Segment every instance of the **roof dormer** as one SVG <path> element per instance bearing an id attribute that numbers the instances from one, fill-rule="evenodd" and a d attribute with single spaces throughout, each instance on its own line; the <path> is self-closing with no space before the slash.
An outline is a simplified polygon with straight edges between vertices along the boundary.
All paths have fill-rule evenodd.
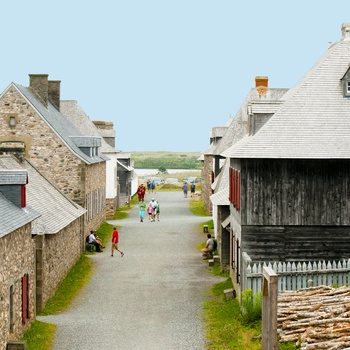
<path id="1" fill-rule="evenodd" d="M 343 91 L 343 96 L 346 97 L 350 97 L 350 66 L 344 75 L 341 80 L 342 81 Z"/>
<path id="2" fill-rule="evenodd" d="M 26 208 L 26 185 L 28 182 L 28 175 L 27 170 L 23 169 L 14 170 L 6 169 L 7 170 L 1 169 L 0 172 L 0 192 L 9 200 L 19 208 Z"/>

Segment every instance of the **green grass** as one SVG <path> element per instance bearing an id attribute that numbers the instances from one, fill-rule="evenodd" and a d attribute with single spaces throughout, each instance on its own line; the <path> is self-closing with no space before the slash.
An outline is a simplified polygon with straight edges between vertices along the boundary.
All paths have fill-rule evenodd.
<path id="1" fill-rule="evenodd" d="M 90 258 L 83 254 L 80 259 L 76 263 L 70 270 L 52 298 L 48 300 L 43 310 L 37 313 L 38 316 L 57 314 L 67 309 L 71 304 L 74 299 L 89 282 L 93 269 L 93 263 Z M 56 330 L 56 326 L 52 324 L 38 321 L 34 321 L 29 329 L 24 334 L 22 338 L 27 342 L 27 350 L 51 350 Z"/>
<path id="2" fill-rule="evenodd" d="M 224 297 L 224 290 L 232 288 L 232 282 L 229 277 L 224 281 L 216 284 L 212 286 L 211 290 L 213 297 L 204 303 L 204 311 L 205 329 L 207 341 L 206 350 L 231 350 L 235 349 L 239 350 L 243 349 L 248 350 L 261 350 L 261 341 L 253 338 L 261 336 L 261 328 L 255 325 L 251 327 L 244 324 L 240 306 L 237 299 L 230 299 L 226 301 Z M 213 268 L 213 273 L 216 274 L 220 273 L 220 267 L 215 267 L 216 263 Z"/>
<path id="3" fill-rule="evenodd" d="M 54 335 L 56 331 L 56 327 L 55 325 L 38 321 L 34 321 L 31 325 L 30 329 L 25 332 L 21 340 L 26 340 L 27 344 L 26 350 L 51 350 L 53 346 Z"/>
<path id="4" fill-rule="evenodd" d="M 210 215 L 205 208 L 204 204 L 202 200 L 193 200 L 189 202 L 190 209 L 193 214 L 197 216 L 210 216 Z"/>
<path id="5" fill-rule="evenodd" d="M 58 288 L 54 296 L 50 299 L 49 299 L 44 308 L 44 309 L 39 312 L 38 311 L 38 315 L 48 315 L 57 314 L 62 312 L 68 308 L 71 304 L 73 300 L 79 293 L 89 282 L 92 274 L 93 268 L 93 263 L 91 259 L 85 255 L 82 255 L 76 263 L 68 272 L 66 277 Z"/>

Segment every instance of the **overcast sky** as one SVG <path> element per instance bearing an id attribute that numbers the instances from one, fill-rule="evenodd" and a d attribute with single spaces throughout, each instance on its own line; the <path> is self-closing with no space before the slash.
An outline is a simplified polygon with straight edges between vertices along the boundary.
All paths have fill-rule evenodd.
<path id="1" fill-rule="evenodd" d="M 268 76 L 270 88 L 289 88 L 294 86 L 318 60 L 327 49 L 329 42 L 339 41 L 341 37 L 341 23 L 350 21 L 350 0 L 319 1 L 313 0 L 282 1 L 278 0 L 252 1 L 220 0 L 102 0 L 96 1 L 62 0 L 58 2 L 18 0 L 1 4 L 1 44 L 0 89 L 1 93 L 11 82 L 29 86 L 29 74 L 49 74 L 49 80 L 61 80 L 61 100 L 76 100 L 91 120 L 113 121 L 117 136 L 116 148 L 125 151 L 202 151 L 209 147 L 209 132 L 212 127 L 226 125 L 230 117 L 235 115 L 250 89 L 254 87 L 256 75 Z"/>

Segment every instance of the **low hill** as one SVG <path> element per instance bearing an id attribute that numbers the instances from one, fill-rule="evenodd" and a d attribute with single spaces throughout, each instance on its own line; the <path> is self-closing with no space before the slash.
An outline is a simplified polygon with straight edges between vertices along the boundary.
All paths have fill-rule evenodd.
<path id="1" fill-rule="evenodd" d="M 200 156 L 200 152 L 182 152 L 154 151 L 136 151 L 134 152 L 130 152 L 131 155 L 131 159 L 134 163 L 134 168 L 139 169 L 158 169 L 162 168 L 169 169 L 200 169 L 200 162 L 198 159 Z"/>

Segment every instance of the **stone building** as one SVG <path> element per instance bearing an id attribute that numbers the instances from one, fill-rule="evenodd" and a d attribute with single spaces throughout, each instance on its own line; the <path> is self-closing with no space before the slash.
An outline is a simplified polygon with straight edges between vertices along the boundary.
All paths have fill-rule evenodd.
<path id="1" fill-rule="evenodd" d="M 106 220 L 106 157 L 100 152 L 101 144 L 101 137 L 85 136 L 60 112 L 60 81 L 54 81 L 48 80 L 48 74 L 30 74 L 29 88 L 12 82 L 0 96 L 0 153 L 7 143 L 14 143 L 18 145 L 17 149 L 22 149 L 25 157 L 35 166 L 38 171 L 67 196 L 86 210 L 84 221 L 84 230 L 87 232 L 98 227 Z"/>
<path id="2" fill-rule="evenodd" d="M 5 350 L 7 345 L 12 341 L 17 341 L 30 326 L 31 322 L 35 319 L 35 245 L 32 239 L 31 227 L 31 223 L 41 215 L 26 204 L 26 188 L 28 180 L 28 172 L 24 169 L 18 168 L 9 170 L 0 170 L 0 210 L 1 214 L 0 237 L 0 273 L 0 350 Z"/>
<path id="3" fill-rule="evenodd" d="M 18 162 L 13 155 L 0 155 L 0 170 L 8 170 L 24 168 L 27 172 L 29 181 L 26 190 L 27 204 L 41 215 L 32 222 L 32 227 L 31 231 L 33 240 L 35 244 L 36 268 L 35 267 L 36 303 L 36 310 L 39 311 L 44 307 L 48 299 L 53 296 L 69 270 L 75 263 L 80 256 L 85 247 L 83 230 L 84 222 L 84 214 L 86 210 L 81 207 L 65 196 L 42 176 L 30 163 L 28 160 L 23 159 L 22 162 Z"/>
<path id="4" fill-rule="evenodd" d="M 109 159 L 106 162 L 106 217 L 109 218 L 113 217 L 115 211 L 118 206 L 120 194 L 117 190 L 120 188 L 117 173 L 117 157 L 120 152 L 115 147 L 115 132 L 113 128 L 113 123 L 102 121 L 91 121 L 87 114 L 86 114 L 77 101 L 71 100 L 60 100 L 60 107 L 61 113 L 67 117 L 75 127 L 79 129 L 81 133 L 87 136 L 97 137 L 101 137 L 101 153 Z"/>

